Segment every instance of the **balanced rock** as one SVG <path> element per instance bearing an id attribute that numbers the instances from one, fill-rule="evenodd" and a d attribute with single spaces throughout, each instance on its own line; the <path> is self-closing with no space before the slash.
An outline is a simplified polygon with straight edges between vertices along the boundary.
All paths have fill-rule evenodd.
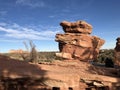
<path id="1" fill-rule="evenodd" d="M 116 43 L 116 47 L 114 48 L 115 54 L 115 63 L 120 66 L 120 38 L 119 36 L 116 40 L 117 42 Z"/>
<path id="2" fill-rule="evenodd" d="M 65 21 L 64 21 L 59 24 L 62 26 L 65 33 L 82 33 L 91 34 L 92 30 L 92 26 L 84 21 L 78 21 L 73 23 Z"/>
<path id="3" fill-rule="evenodd" d="M 84 21 L 78 21 L 73 23 L 65 21 L 64 21 L 59 24 L 62 26 L 65 33 L 66 34 L 56 34 L 56 39 L 55 39 L 58 43 L 59 41 L 59 47 L 60 53 L 57 53 L 56 55 L 64 58 L 71 59 L 87 60 L 93 60 L 97 59 L 97 55 L 98 57 L 100 47 L 104 44 L 105 41 L 96 36 L 92 36 L 90 35 L 92 31 L 92 26 Z"/>

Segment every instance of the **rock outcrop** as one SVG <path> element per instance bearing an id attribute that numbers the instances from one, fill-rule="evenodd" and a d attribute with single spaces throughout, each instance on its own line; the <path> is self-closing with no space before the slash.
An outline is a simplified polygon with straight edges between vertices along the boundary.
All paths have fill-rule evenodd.
<path id="1" fill-rule="evenodd" d="M 119 37 L 115 40 L 117 40 L 116 45 L 116 47 L 114 48 L 115 54 L 114 52 L 115 58 L 115 63 L 120 66 L 120 37 Z"/>
<path id="2" fill-rule="evenodd" d="M 83 61 L 88 60 L 96 60 L 99 53 L 100 46 L 101 47 L 104 43 L 105 41 L 102 39 L 96 36 L 92 36 L 90 35 L 92 32 L 92 26 L 86 22 L 84 21 L 78 21 L 73 23 L 65 21 L 61 22 L 60 24 L 62 27 L 65 33 L 66 34 L 56 34 L 56 39 L 55 39 L 58 43 L 59 41 L 59 47 L 60 53 L 56 53 L 56 55 L 67 59 L 74 59 L 85 60 Z"/>
<path id="3" fill-rule="evenodd" d="M 27 53 L 29 52 L 21 49 L 16 50 L 13 49 L 9 50 L 8 54 L 9 53 L 19 53 L 17 54 L 23 53 Z"/>
<path id="4" fill-rule="evenodd" d="M 92 26 L 84 21 L 78 21 L 73 23 L 65 21 L 64 21 L 59 24 L 62 26 L 65 33 L 80 33 L 91 34 L 92 30 Z"/>

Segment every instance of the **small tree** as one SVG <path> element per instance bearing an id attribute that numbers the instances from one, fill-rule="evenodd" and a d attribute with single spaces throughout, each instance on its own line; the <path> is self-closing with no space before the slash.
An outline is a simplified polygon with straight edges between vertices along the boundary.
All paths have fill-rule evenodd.
<path id="1" fill-rule="evenodd" d="M 36 49 L 36 47 L 31 40 L 30 42 L 29 40 L 30 49 L 27 43 L 25 42 L 23 42 L 27 50 L 27 53 L 22 52 L 24 53 L 20 53 L 20 54 L 24 61 L 33 62 L 33 63 L 37 63 L 38 57 L 38 53 Z"/>
<path id="2" fill-rule="evenodd" d="M 30 43 L 31 49 L 30 54 L 30 58 L 31 60 L 29 61 L 36 63 L 37 63 L 38 58 L 38 54 L 36 48 L 34 47 L 36 47 L 31 40 Z"/>

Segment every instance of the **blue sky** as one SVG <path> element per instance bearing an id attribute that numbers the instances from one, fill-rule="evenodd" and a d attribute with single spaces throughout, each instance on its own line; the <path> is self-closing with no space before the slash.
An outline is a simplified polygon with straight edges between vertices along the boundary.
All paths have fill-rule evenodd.
<path id="1" fill-rule="evenodd" d="M 74 22 L 80 20 L 84 20 L 89 23 L 93 26 L 93 30 L 91 35 L 95 35 L 105 40 L 106 41 L 102 48 L 107 49 L 111 49 L 115 47 L 116 42 L 116 38 L 120 36 L 120 0 L 0 0 L 0 52 L 6 52 L 10 50 L 11 49 L 25 49 L 25 47 L 23 43 L 24 41 L 29 42 L 27 41 L 32 40 L 36 47 L 39 51 L 58 51 L 58 44 L 59 43 L 55 42 L 55 37 L 56 33 L 63 33 L 62 27 L 58 24 L 61 22 L 65 20 L 72 22 Z"/>

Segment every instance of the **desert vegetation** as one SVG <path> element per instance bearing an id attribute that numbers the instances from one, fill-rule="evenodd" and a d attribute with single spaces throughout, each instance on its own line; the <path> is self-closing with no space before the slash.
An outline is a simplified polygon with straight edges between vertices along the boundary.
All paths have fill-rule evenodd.
<path id="1" fill-rule="evenodd" d="M 57 53 L 57 51 L 55 52 L 50 51 L 52 52 L 38 52 L 34 43 L 32 42 L 34 41 L 30 41 L 27 43 L 28 42 L 23 42 L 24 45 L 26 49 L 26 51 L 14 53 L 4 53 L 4 55 L 6 55 L 10 57 L 11 58 L 18 60 L 29 62 L 35 63 L 48 62 L 52 62 L 54 60 L 62 60 L 62 58 L 56 56 L 55 53 Z"/>
<path id="2" fill-rule="evenodd" d="M 101 49 L 99 55 L 97 59 L 97 62 L 101 63 L 105 63 L 106 58 L 108 58 L 112 60 L 114 63 L 114 50 L 112 49 Z"/>
<path id="3" fill-rule="evenodd" d="M 57 50 L 56 52 L 54 51 L 49 52 L 45 51 L 47 52 L 37 52 L 37 60 L 38 58 L 37 62 L 39 63 L 44 62 L 52 62 L 54 60 L 62 60 L 62 58 L 56 56 L 55 53 L 57 53 Z M 4 55 L 11 57 L 11 58 L 23 61 L 27 61 L 28 60 L 26 60 L 18 53 L 4 53 Z M 25 55 L 26 55 L 26 53 L 22 53 Z M 28 62 L 29 62 L 30 61 L 28 61 Z"/>
<path id="4" fill-rule="evenodd" d="M 64 60 L 61 58 L 56 56 L 55 53 L 57 53 L 57 51 L 53 51 L 49 52 L 51 51 L 47 52 L 48 51 L 44 52 L 39 52 L 35 50 L 35 47 L 32 47 L 30 52 L 32 52 L 28 54 L 28 52 L 26 56 L 26 53 L 21 53 L 23 54 L 17 53 L 7 53 L 3 54 L 6 55 L 12 58 L 24 61 L 28 61 L 28 62 L 32 60 L 33 60 L 33 63 L 36 58 L 37 60 L 36 61 L 37 63 L 46 62 L 52 62 L 54 60 Z M 104 64 L 107 57 L 108 58 L 112 59 L 113 63 L 114 61 L 114 50 L 112 49 L 101 49 L 98 57 L 96 61 L 94 61 L 100 63 Z"/>

